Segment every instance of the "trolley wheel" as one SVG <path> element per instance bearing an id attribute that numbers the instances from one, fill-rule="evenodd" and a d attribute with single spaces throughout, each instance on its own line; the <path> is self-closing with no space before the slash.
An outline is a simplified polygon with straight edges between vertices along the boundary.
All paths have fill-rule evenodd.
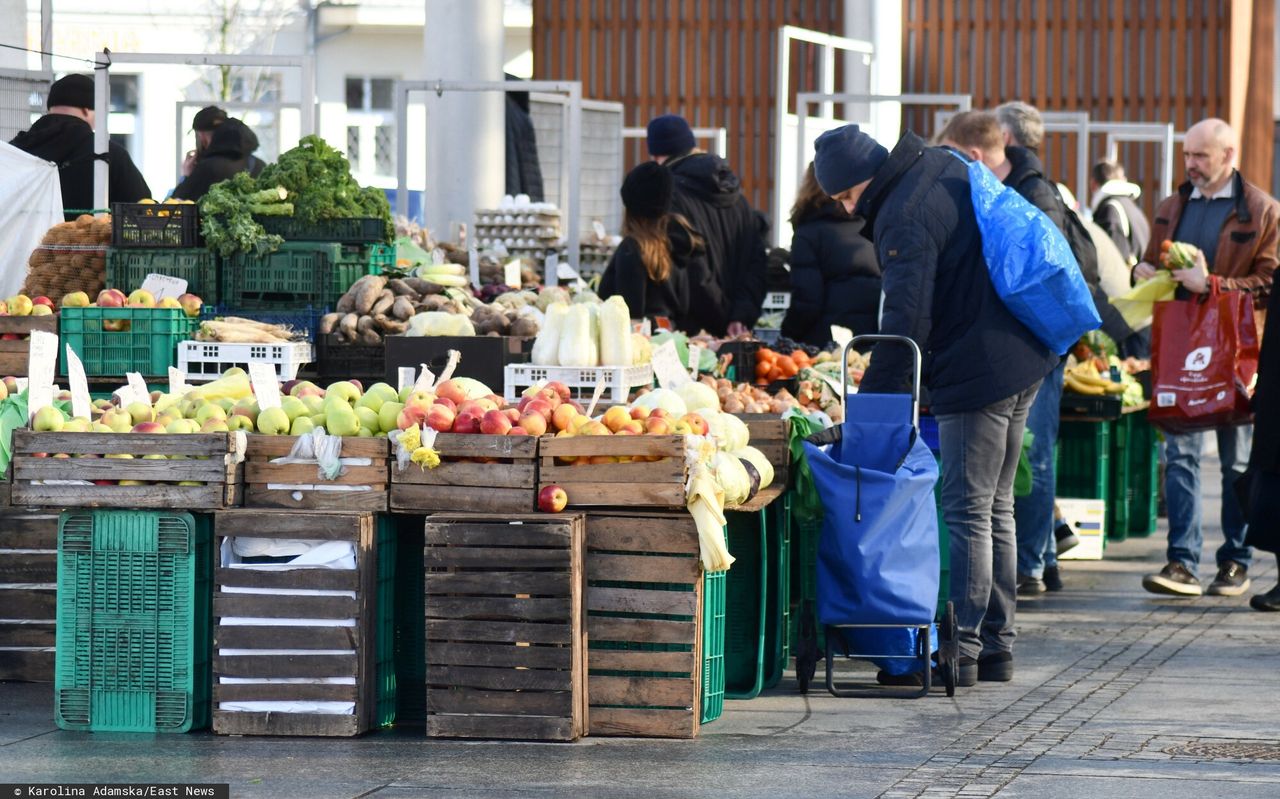
<path id="1" fill-rule="evenodd" d="M 941 632 L 939 660 L 944 685 L 947 697 L 954 697 L 958 681 L 958 627 L 953 603 L 949 600 L 945 607 Z"/>

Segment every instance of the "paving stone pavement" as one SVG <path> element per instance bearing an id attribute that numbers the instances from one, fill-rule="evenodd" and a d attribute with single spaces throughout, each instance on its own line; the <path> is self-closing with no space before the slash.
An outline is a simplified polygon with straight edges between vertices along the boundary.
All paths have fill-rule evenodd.
<path id="1" fill-rule="evenodd" d="M 1064 563 L 1067 590 L 1019 604 L 1015 680 L 1007 684 L 980 683 L 949 700 L 939 692 L 925 699 L 837 699 L 818 689 L 800 697 L 791 678 L 755 700 L 727 703 L 724 716 L 694 741 L 591 739 L 570 745 L 426 741 L 413 731 L 389 731 L 349 740 L 226 738 L 203 733 L 179 736 L 68 733 L 55 729 L 50 686 L 0 683 L 0 782 L 172 781 L 230 783 L 232 797 L 694 797 L 867 797 L 935 799 L 1129 797 L 1280 798 L 1280 736 L 1276 733 L 1280 615 L 1253 613 L 1244 598 L 1163 599 L 1142 592 L 1139 576 L 1163 565 L 1163 527 L 1154 537 L 1113 544 L 1104 561 Z M 1278 579 L 1274 560 L 1266 554 L 1253 566 L 1254 592 L 1268 589 Z M 1206 533 L 1205 569 L 1221 536 L 1211 527 Z M 1206 506 L 1205 522 L 1218 516 L 1215 500 Z"/>

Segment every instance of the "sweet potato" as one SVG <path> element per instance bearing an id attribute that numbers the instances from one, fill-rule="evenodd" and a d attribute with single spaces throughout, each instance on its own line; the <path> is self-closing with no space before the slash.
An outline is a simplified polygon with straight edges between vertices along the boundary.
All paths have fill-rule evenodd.
<path id="1" fill-rule="evenodd" d="M 397 319 L 403 321 L 407 320 L 414 315 L 414 307 L 412 301 L 406 296 L 398 296 L 393 304 L 391 311 L 391 315 Z"/>
<path id="2" fill-rule="evenodd" d="M 361 316 L 368 315 L 379 298 L 386 285 L 387 278 L 380 275 L 366 275 L 358 280 L 349 291 L 354 297 L 354 311 Z"/>
<path id="3" fill-rule="evenodd" d="M 384 288 L 370 310 L 370 315 L 374 316 L 385 315 L 392 307 L 396 299 L 396 297 L 392 291 Z"/>
<path id="4" fill-rule="evenodd" d="M 346 313 L 339 322 L 339 329 L 342 335 L 348 340 L 354 340 L 358 334 L 357 328 L 359 317 L 354 313 Z"/>
<path id="5" fill-rule="evenodd" d="M 333 333 L 344 315 L 343 313 L 336 312 L 327 314 L 320 319 L 318 331 L 321 334 L 329 334 Z"/>

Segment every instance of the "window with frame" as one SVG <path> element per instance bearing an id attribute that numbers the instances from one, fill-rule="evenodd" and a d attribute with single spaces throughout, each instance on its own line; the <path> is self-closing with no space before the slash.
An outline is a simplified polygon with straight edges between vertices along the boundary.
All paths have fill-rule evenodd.
<path id="1" fill-rule="evenodd" d="M 372 183 L 386 183 L 394 178 L 395 158 L 394 77 L 358 75 L 345 77 L 344 88 L 347 111 L 346 142 L 348 159 L 358 178 Z"/>

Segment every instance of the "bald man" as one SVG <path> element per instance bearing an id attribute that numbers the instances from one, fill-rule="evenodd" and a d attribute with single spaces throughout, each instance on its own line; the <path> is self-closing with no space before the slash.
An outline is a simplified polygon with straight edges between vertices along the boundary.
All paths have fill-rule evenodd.
<path id="1" fill-rule="evenodd" d="M 1206 119 L 1188 129 L 1182 152 L 1188 180 L 1157 206 L 1151 237 L 1143 259 L 1133 271 L 1140 281 L 1155 275 L 1160 243 L 1166 239 L 1194 244 L 1199 250 L 1194 267 L 1173 272 L 1180 300 L 1208 292 L 1215 281 L 1223 289 L 1251 292 L 1260 328 L 1265 321 L 1265 309 L 1277 263 L 1279 203 L 1264 191 L 1244 181 L 1235 166 L 1238 147 L 1235 132 L 1221 119 Z M 1204 432 L 1167 436 L 1165 487 L 1169 521 L 1167 564 L 1161 572 L 1144 577 L 1143 587 L 1154 593 L 1194 598 L 1204 592 L 1197 574 L 1203 539 L 1201 526 L 1200 457 Z M 1252 426 L 1220 427 L 1216 432 L 1222 475 L 1221 524 L 1225 541 L 1216 551 L 1217 575 L 1206 591 L 1211 595 L 1238 596 L 1248 590 L 1251 551 L 1245 544 L 1245 523 L 1232 486 L 1245 470 L 1250 453 Z"/>

